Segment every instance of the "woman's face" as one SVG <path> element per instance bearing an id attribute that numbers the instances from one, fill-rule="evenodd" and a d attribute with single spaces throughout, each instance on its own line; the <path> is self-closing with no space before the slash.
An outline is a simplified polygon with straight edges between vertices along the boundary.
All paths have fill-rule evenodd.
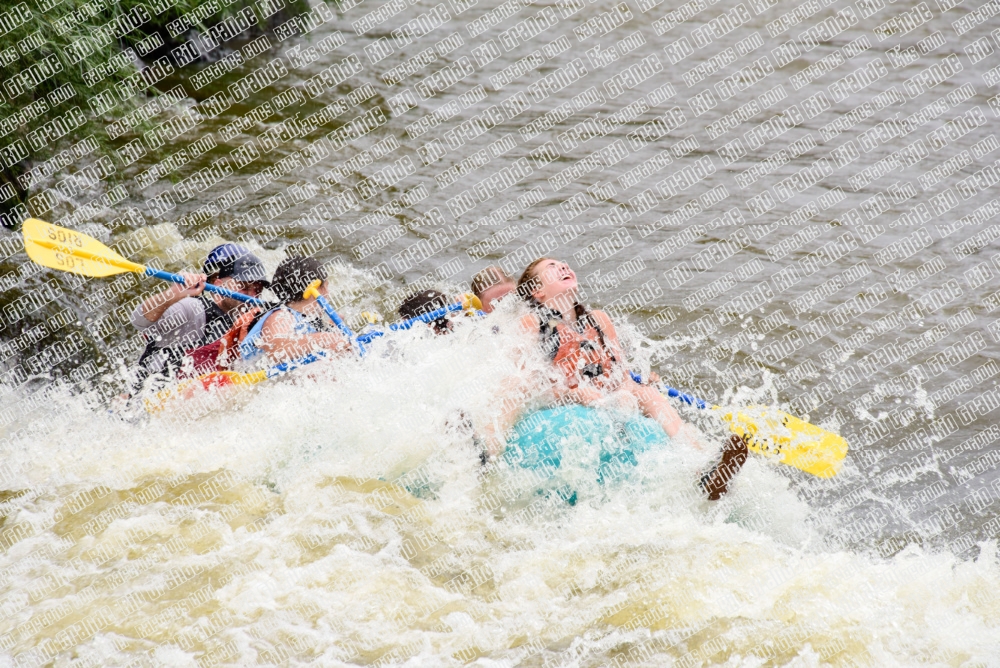
<path id="1" fill-rule="evenodd" d="M 536 268 L 534 274 L 536 281 L 536 287 L 532 294 L 543 304 L 559 297 L 576 294 L 578 287 L 576 275 L 567 264 L 553 259 L 546 258 Z"/>

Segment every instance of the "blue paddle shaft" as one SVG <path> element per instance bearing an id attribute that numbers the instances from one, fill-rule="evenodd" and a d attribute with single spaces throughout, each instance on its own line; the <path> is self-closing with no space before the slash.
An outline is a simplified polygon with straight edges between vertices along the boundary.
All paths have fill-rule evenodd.
<path id="1" fill-rule="evenodd" d="M 274 378 L 316 361 L 328 358 L 323 352 L 317 352 L 298 359 L 280 363 L 271 367 L 265 372 L 268 379 Z"/>
<path id="2" fill-rule="evenodd" d="M 407 330 L 415 324 L 419 322 L 428 323 L 441 318 L 445 316 L 449 313 L 463 309 L 463 304 L 459 302 L 441 308 L 404 321 L 400 323 L 392 324 L 389 327 L 391 331 Z"/>
<path id="3" fill-rule="evenodd" d="M 353 333 L 329 302 L 320 294 L 316 299 L 336 326 L 350 339 L 355 338 Z"/>
<path id="4" fill-rule="evenodd" d="M 711 406 L 703 400 L 681 392 L 671 387 L 663 386 L 663 389 L 669 397 L 678 398 L 689 405 L 694 405 L 701 409 L 711 408 Z M 642 380 L 640 375 L 634 372 L 630 372 L 632 379 L 636 382 L 641 384 Z"/>
<path id="5" fill-rule="evenodd" d="M 321 305 L 335 324 L 351 339 L 358 343 L 360 352 L 363 356 L 366 351 L 364 346 L 371 343 L 374 339 L 385 335 L 384 331 L 374 330 L 361 333 L 355 336 L 324 297 L 320 296 L 316 299 Z M 390 330 L 395 331 L 408 329 L 418 322 L 430 322 L 444 316 L 448 313 L 463 309 L 463 303 L 456 303 L 432 312 L 395 324 L 390 325 Z M 283 374 L 302 366 L 327 357 L 320 354 L 312 354 L 299 359 L 278 364 L 266 371 L 269 379 Z M 173 275 L 160 272 L 165 277 L 172 277 Z M 175 278 L 167 278 L 167 280 L 175 280 Z"/>
<path id="6" fill-rule="evenodd" d="M 369 344 L 376 338 L 384 336 L 386 334 L 382 331 L 378 330 L 374 330 L 360 333 L 355 339 L 361 344 Z"/>
<path id="7" fill-rule="evenodd" d="M 363 357 L 367 352 L 365 345 L 366 342 L 355 336 L 352 330 L 350 329 L 328 301 L 321 294 L 316 297 L 318 302 L 330 318 L 346 337 L 348 341 L 357 343 L 359 355 Z"/>
<path id="8" fill-rule="evenodd" d="M 215 286 L 211 284 L 206 284 L 205 290 L 211 292 L 257 306 L 266 306 L 266 303 L 256 298 Z M 179 275 L 157 270 L 151 267 L 147 267 L 144 272 L 148 276 L 184 285 L 186 280 Z"/>
<path id="9" fill-rule="evenodd" d="M 690 405 L 694 405 L 700 409 L 706 409 L 711 407 L 708 403 L 700 399 L 687 394 L 683 393 L 676 389 L 670 387 L 664 386 L 664 389 L 668 396 L 678 398 L 686 403 Z"/>
<path id="10" fill-rule="evenodd" d="M 395 331 L 408 330 L 415 324 L 419 322 L 431 322 L 444 316 L 451 312 L 460 310 L 464 307 L 462 303 L 455 303 L 437 310 L 394 324 L 389 325 L 390 331 Z M 357 335 L 356 339 L 360 345 L 370 344 L 374 339 L 384 336 L 386 332 L 376 329 L 372 329 L 371 331 L 363 332 Z"/>

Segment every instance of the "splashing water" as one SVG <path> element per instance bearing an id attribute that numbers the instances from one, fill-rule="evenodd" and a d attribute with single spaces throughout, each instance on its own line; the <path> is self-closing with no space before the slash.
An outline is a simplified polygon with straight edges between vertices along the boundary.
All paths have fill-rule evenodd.
<path id="1" fill-rule="evenodd" d="M 774 665 L 988 665 L 1000 655 L 1000 580 L 995 549 L 986 544 L 975 562 L 909 548 L 889 560 L 828 546 L 823 508 L 810 509 L 775 466 L 756 457 L 745 466 L 730 495 L 717 505 L 701 500 L 693 481 L 711 457 L 679 443 L 643 453 L 634 472 L 608 485 L 574 478 L 581 500 L 572 507 L 555 494 L 539 494 L 536 474 L 500 463 L 483 467 L 464 420 L 483 425 L 495 412 L 515 337 L 491 331 L 493 320 L 459 322 L 454 335 L 436 338 L 423 328 L 401 333 L 377 355 L 336 361 L 227 396 L 207 394 L 190 403 L 137 419 L 99 409 L 87 396 L 52 395 L 52 421 L 33 434 L 9 437 L 3 447 L 5 490 L 0 567 L 0 636 L 5 665 L 82 666 L 260 664 L 483 665 Z"/>

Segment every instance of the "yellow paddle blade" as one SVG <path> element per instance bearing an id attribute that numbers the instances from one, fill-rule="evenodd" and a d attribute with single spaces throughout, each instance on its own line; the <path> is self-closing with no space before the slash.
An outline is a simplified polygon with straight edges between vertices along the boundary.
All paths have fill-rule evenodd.
<path id="1" fill-rule="evenodd" d="M 49 268 L 92 277 L 104 277 L 129 271 L 142 273 L 146 267 L 127 260 L 106 246 L 90 236 L 36 219 L 30 218 L 23 223 L 22 230 L 26 252 L 32 261 Z"/>
<path id="2" fill-rule="evenodd" d="M 264 369 L 256 372 L 248 373 L 222 372 L 233 374 L 231 378 L 234 385 L 252 385 L 267 380 L 267 373 Z"/>
<path id="3" fill-rule="evenodd" d="M 749 449 L 768 457 L 776 458 L 783 463 L 822 478 L 831 478 L 839 471 L 848 449 L 848 443 L 844 438 L 779 410 L 760 406 L 751 407 L 723 413 L 721 417 L 728 422 L 732 432 L 743 437 Z"/>

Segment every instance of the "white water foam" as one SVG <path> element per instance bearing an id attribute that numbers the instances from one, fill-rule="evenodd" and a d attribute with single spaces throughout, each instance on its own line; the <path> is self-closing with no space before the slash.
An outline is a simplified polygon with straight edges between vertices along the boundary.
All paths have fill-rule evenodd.
<path id="1" fill-rule="evenodd" d="M 1000 654 L 1000 571 L 991 545 L 973 563 L 911 547 L 890 559 L 823 547 L 822 511 L 798 499 L 775 464 L 752 458 L 727 498 L 715 505 L 701 499 L 693 483 L 710 456 L 681 444 L 640 454 L 640 466 L 626 479 L 604 486 L 576 478 L 580 501 L 571 507 L 555 495 L 535 495 L 532 474 L 501 465 L 484 471 L 461 415 L 482 426 L 495 414 L 504 378 L 517 369 L 506 353 L 518 345 L 515 335 L 491 332 L 492 320 L 461 320 L 450 337 L 434 337 L 424 327 L 398 334 L 368 358 L 339 360 L 252 388 L 193 419 L 171 410 L 130 421 L 89 404 L 84 397 L 52 396 L 50 423 L 27 439 L 4 446 L 5 489 L 31 491 L 6 501 L 0 560 L 0 643 L 9 665 L 130 665 L 135 662 L 179 666 L 245 662 L 332 665 L 679 665 L 992 665 Z"/>

